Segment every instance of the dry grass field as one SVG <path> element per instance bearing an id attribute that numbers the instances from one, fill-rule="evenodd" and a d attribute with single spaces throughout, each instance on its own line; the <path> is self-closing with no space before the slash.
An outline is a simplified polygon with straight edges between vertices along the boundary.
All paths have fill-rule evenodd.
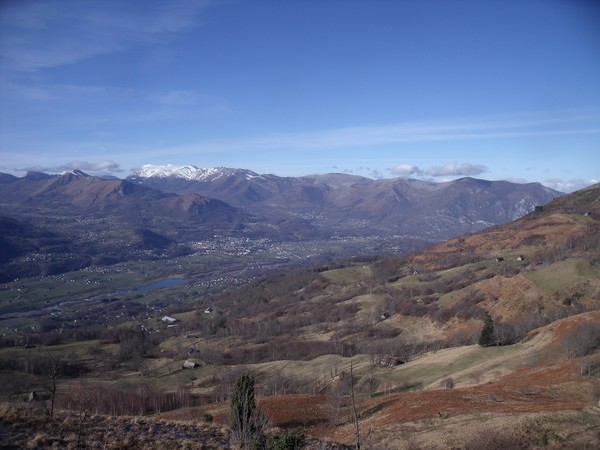
<path id="1" fill-rule="evenodd" d="M 426 380 L 424 389 L 399 393 L 380 393 L 375 396 L 359 395 L 357 399 L 361 431 L 365 448 L 384 449 L 426 448 L 430 449 L 559 448 L 597 448 L 600 444 L 600 377 L 580 375 L 583 363 L 600 364 L 600 353 L 580 358 L 568 357 L 563 348 L 563 340 L 583 323 L 600 321 L 600 311 L 564 319 L 536 331 L 524 342 L 513 346 L 485 348 L 475 346 L 444 350 L 425 355 L 388 372 L 389 384 L 420 378 Z M 259 403 L 275 427 L 305 427 L 311 435 L 322 440 L 354 444 L 354 426 L 350 418 L 348 402 L 338 412 L 332 396 L 316 394 L 263 397 Z M 208 406 L 216 421 L 225 425 L 228 420 L 228 404 Z M 190 411 L 175 411 L 161 416 L 176 420 Z M 457 381 L 452 389 L 444 389 L 440 383 L 449 377 Z M 338 422 L 332 423 L 333 416 L 340 418 Z"/>

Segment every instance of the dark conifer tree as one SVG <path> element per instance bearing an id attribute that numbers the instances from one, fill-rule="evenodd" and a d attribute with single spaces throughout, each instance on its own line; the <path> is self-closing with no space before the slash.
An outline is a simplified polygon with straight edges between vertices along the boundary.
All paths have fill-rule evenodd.
<path id="1" fill-rule="evenodd" d="M 496 345 L 494 327 L 494 323 L 492 318 L 489 313 L 486 313 L 483 326 L 479 340 L 479 345 L 484 347 Z"/>
<path id="2" fill-rule="evenodd" d="M 257 408 L 255 397 L 254 387 L 255 381 L 251 375 L 246 374 L 239 377 L 234 386 L 231 402 L 231 421 L 232 437 L 237 444 L 246 449 L 251 448 L 264 448 L 265 440 L 264 430 L 267 425 L 268 420 L 264 414 Z"/>

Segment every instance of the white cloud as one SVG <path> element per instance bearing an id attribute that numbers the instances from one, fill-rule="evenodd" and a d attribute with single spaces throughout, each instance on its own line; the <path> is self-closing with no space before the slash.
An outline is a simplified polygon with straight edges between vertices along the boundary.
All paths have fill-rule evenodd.
<path id="1" fill-rule="evenodd" d="M 471 176 L 480 174 L 487 171 L 487 169 L 484 165 L 467 163 L 463 163 L 459 165 L 455 162 L 450 162 L 442 166 L 432 166 L 425 170 L 420 169 L 418 166 L 408 163 L 403 163 L 389 170 L 394 174 L 401 176 L 415 176 L 422 177 L 424 176 L 435 177 Z"/>
<path id="2" fill-rule="evenodd" d="M 422 170 L 416 166 L 412 164 L 403 163 L 390 170 L 393 174 L 401 176 L 406 176 L 417 175 L 419 176 L 423 174 Z"/>
<path id="3" fill-rule="evenodd" d="M 587 187 L 600 182 L 600 180 L 590 179 L 592 180 L 585 180 L 580 178 L 568 179 L 551 178 L 546 180 L 542 182 L 543 185 L 552 189 L 567 193 L 573 192 Z"/>
<path id="4" fill-rule="evenodd" d="M 482 165 L 476 164 L 464 163 L 459 166 L 456 162 L 451 162 L 441 166 L 433 166 L 427 169 L 426 173 L 431 176 L 435 177 L 450 176 L 469 176 L 478 175 L 482 173 L 488 171 L 486 167 Z"/>
<path id="5" fill-rule="evenodd" d="M 69 170 L 73 170 L 77 169 L 82 170 L 86 170 L 96 172 L 101 171 L 118 172 L 122 171 L 117 163 L 111 160 L 107 160 L 94 163 L 92 163 L 85 161 L 73 161 L 60 167 Z"/>
<path id="6" fill-rule="evenodd" d="M 58 173 L 71 170 L 79 170 L 93 172 L 121 172 L 123 171 L 117 163 L 111 160 L 106 160 L 93 163 L 86 161 L 72 161 L 59 166 L 50 167 L 38 166 L 21 168 L 14 170 L 21 172 L 36 171 L 52 173 Z"/>

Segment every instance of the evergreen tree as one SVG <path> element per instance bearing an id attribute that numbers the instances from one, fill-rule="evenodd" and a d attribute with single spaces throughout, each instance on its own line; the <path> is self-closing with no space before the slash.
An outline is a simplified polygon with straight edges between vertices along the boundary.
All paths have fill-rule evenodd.
<path id="1" fill-rule="evenodd" d="M 234 386 L 231 402 L 231 421 L 232 437 L 244 448 L 257 448 L 264 447 L 262 444 L 264 437 L 263 431 L 266 426 L 267 422 L 266 418 L 257 407 L 255 398 L 254 387 L 254 380 L 252 376 L 246 374 L 239 377 Z"/>
<path id="2" fill-rule="evenodd" d="M 269 440 L 267 448 L 271 450 L 300 450 L 304 448 L 306 444 L 306 438 L 303 432 L 300 428 L 288 430 L 277 436 L 274 436 Z"/>
<path id="3" fill-rule="evenodd" d="M 483 326 L 479 340 L 479 345 L 484 347 L 496 345 L 494 327 L 494 323 L 492 318 L 489 313 L 486 313 Z"/>

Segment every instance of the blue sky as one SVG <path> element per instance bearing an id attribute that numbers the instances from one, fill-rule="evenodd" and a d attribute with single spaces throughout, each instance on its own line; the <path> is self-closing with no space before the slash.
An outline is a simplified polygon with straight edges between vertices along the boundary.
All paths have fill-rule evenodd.
<path id="1" fill-rule="evenodd" d="M 376 178 L 400 176 L 444 181 L 462 176 L 540 183 L 566 192 L 600 181 L 600 2 L 572 0 L 429 0 L 401 1 L 303 0 L 159 1 L 1 0 L 0 5 L 0 171 L 23 175 L 28 169 L 58 172 L 76 167 L 93 174 L 108 173 L 123 177 L 144 163 L 236 167 L 284 176 L 344 172 Z"/>

